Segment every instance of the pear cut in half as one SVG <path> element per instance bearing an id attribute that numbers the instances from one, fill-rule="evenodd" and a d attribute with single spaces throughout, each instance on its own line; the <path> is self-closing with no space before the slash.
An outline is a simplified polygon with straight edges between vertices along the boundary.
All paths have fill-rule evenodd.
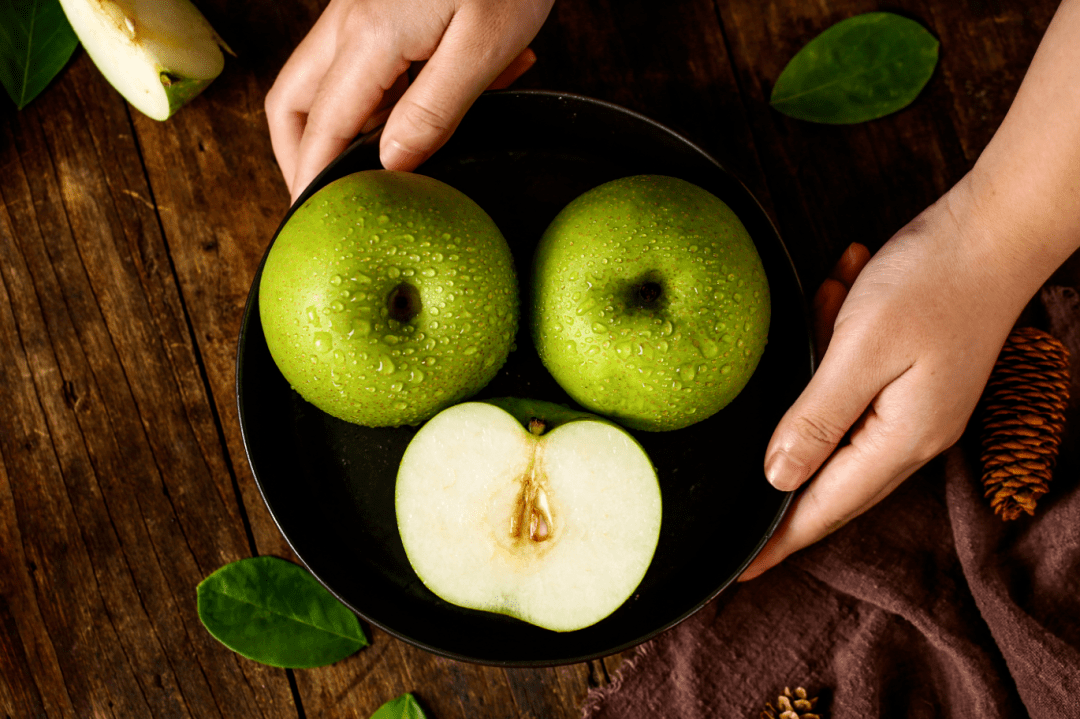
<path id="1" fill-rule="evenodd" d="M 658 542 L 661 519 L 661 496 L 656 473 L 644 450 L 625 430 L 600 417 L 533 400 L 503 399 L 459 404 L 439 413 L 421 428 L 407 448 L 397 475 L 396 504 L 398 527 L 408 559 L 423 583 L 442 599 L 459 606 L 505 614 L 554 631 L 572 631 L 592 625 L 615 611 L 637 588 L 650 564 Z"/>
<path id="2" fill-rule="evenodd" d="M 199 94 L 223 70 L 224 58 L 220 48 L 232 52 L 190 0 L 60 0 L 66 16 L 88 54 L 108 81 L 139 111 L 156 120 L 165 120 L 184 104 Z"/>

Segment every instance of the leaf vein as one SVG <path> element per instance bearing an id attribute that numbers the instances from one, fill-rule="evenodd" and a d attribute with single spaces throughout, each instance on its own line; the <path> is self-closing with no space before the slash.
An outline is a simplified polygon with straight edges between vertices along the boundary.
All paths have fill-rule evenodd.
<path id="1" fill-rule="evenodd" d="M 277 611 L 270 607 L 258 604 L 254 602 L 217 590 L 208 587 L 205 591 L 227 598 L 233 601 L 265 610 L 277 616 L 292 620 L 299 624 L 305 625 L 331 635 L 359 642 L 363 645 L 366 640 L 364 637 L 358 638 L 354 636 L 342 634 L 310 622 L 305 621 L 292 615 Z"/>
<path id="2" fill-rule="evenodd" d="M 874 65 L 870 65 L 850 74 L 839 75 L 828 82 L 808 88 L 800 92 L 786 96 L 780 99 L 773 101 L 773 104 L 782 104 L 825 89 L 845 81 L 853 79 L 888 66 L 904 59 L 908 56 L 905 54 L 901 56 L 889 58 L 888 60 Z"/>

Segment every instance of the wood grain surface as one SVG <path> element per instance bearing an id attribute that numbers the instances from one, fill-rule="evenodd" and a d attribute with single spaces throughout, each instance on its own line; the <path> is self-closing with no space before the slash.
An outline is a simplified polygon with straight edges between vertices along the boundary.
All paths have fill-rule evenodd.
<path id="1" fill-rule="evenodd" d="M 165 123 L 153 122 L 127 106 L 80 49 L 52 86 L 22 111 L 0 98 L 0 717 L 368 717 L 382 702 L 412 690 L 433 719 L 575 717 L 589 688 L 610 683 L 623 657 L 547 669 L 502 669 L 444 660 L 369 628 L 372 645 L 336 665 L 312 670 L 278 670 L 238 657 L 209 636 L 196 616 L 195 587 L 202 578 L 227 562 L 256 554 L 294 558 L 258 495 L 242 446 L 234 395 L 235 349 L 241 314 L 256 267 L 289 202 L 270 145 L 262 102 L 277 72 L 326 4 L 318 0 L 200 0 L 196 3 L 238 54 L 203 95 Z M 885 6 L 866 0 L 802 2 L 798 0 L 559 0 L 533 45 L 540 60 L 517 86 L 580 93 L 621 104 L 675 128 L 715 156 L 747 184 L 775 219 L 807 288 L 815 288 L 850 241 L 876 248 L 965 174 L 1000 123 L 1057 4 L 1048 0 L 905 0 Z M 903 112 L 861 126 L 823 126 L 792 120 L 769 109 L 770 87 L 790 57 L 819 31 L 852 14 L 885 8 L 919 20 L 941 40 L 941 62 L 920 98 Z"/>

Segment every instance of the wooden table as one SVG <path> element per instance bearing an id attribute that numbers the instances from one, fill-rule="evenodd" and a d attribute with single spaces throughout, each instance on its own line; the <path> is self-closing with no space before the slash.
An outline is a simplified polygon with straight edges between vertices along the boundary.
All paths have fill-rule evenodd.
<path id="1" fill-rule="evenodd" d="M 279 68 L 321 11 L 323 0 L 201 0 L 197 3 L 239 55 L 205 94 L 164 124 L 130 110 L 81 51 L 50 88 L 22 112 L 0 99 L 0 715 L 6 717 L 368 717 L 382 702 L 410 690 L 435 718 L 575 717 L 588 688 L 609 683 L 622 658 L 556 668 L 508 670 L 446 661 L 373 630 L 373 645 L 332 667 L 292 671 L 269 668 L 234 655 L 203 630 L 195 608 L 195 586 L 223 564 L 252 555 L 292 556 L 260 498 L 241 444 L 234 394 L 234 352 L 241 314 L 255 269 L 289 202 L 269 142 L 262 102 Z M 808 289 L 816 287 L 841 251 L 854 240 L 875 248 L 967 172 L 1003 117 L 1057 3 L 1048 0 L 907 0 L 887 5 L 923 22 L 942 41 L 941 63 L 921 97 L 908 109 L 880 121 L 845 127 L 814 125 L 781 117 L 766 103 L 772 84 L 787 61 L 805 42 L 837 20 L 881 6 L 863 1 L 560 0 L 533 45 L 541 60 L 517 86 L 581 93 L 627 106 L 674 128 L 705 148 L 748 184 L 775 219 Z"/>

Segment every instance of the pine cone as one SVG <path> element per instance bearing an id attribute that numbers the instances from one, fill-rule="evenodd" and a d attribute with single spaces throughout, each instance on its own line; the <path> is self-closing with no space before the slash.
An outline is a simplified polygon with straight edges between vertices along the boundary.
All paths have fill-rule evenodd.
<path id="1" fill-rule="evenodd" d="M 784 692 L 778 698 L 778 708 L 774 708 L 771 703 L 767 703 L 766 708 L 760 713 L 760 719 L 821 719 L 821 715 L 812 712 L 818 701 L 818 697 L 808 698 L 807 691 L 802 687 L 797 687 L 793 694 L 790 688 L 785 687 Z"/>
<path id="2" fill-rule="evenodd" d="M 1068 352 L 1061 342 L 1041 330 L 1028 327 L 1013 330 L 1002 349 L 983 394 L 982 427 L 982 480 L 992 508 L 1004 520 L 1016 520 L 1024 511 L 1033 516 L 1037 499 L 1047 492 L 1063 434 L 1069 390 Z"/>

